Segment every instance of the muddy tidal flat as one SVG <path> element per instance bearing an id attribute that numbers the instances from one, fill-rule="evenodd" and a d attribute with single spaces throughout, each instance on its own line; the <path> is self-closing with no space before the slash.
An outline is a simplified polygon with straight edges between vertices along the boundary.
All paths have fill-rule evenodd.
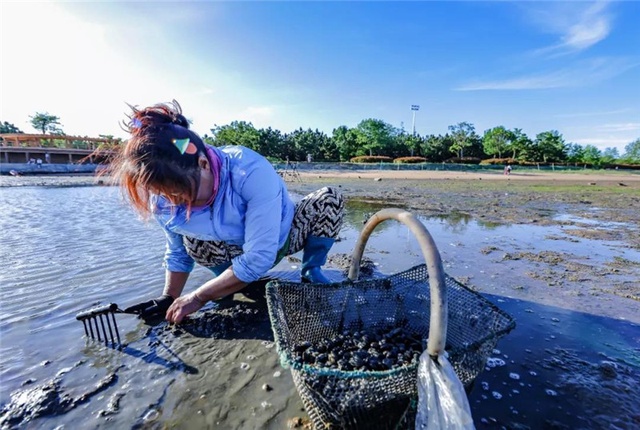
<path id="1" fill-rule="evenodd" d="M 488 228 L 500 226 L 522 226 L 524 231 L 520 241 L 504 246 L 498 240 L 474 251 L 482 255 L 491 255 L 496 267 L 503 267 L 506 277 L 512 266 L 520 266 L 530 281 L 525 285 L 513 285 L 514 296 L 560 306 L 566 303 L 561 297 L 569 296 L 583 299 L 571 300 L 572 306 L 579 310 L 612 317 L 624 317 L 640 324 L 640 259 L 636 258 L 640 251 L 640 174 L 595 173 L 512 173 L 509 177 L 496 173 L 396 171 L 336 172 L 301 173 L 300 179 L 288 177 L 289 189 L 303 194 L 324 185 L 339 187 L 347 198 L 371 203 L 380 207 L 400 207 L 421 216 L 461 220 L 462 224 L 473 221 Z M 597 261 L 563 251 L 563 244 L 578 244 L 588 239 L 604 245 L 612 244 L 629 250 L 629 258 L 617 256 L 605 261 Z M 558 233 L 547 234 L 535 244 L 541 249 L 532 252 L 528 243 L 531 239 L 525 226 L 539 226 L 558 227 Z M 476 275 L 473 270 L 469 275 L 459 274 L 482 291 L 482 283 L 473 281 Z M 463 239 L 458 247 L 466 247 Z"/>
<path id="2" fill-rule="evenodd" d="M 0 428 L 173 428 L 260 429 L 311 428 L 311 424 L 288 370 L 281 368 L 264 299 L 264 285 L 254 285 L 243 293 L 208 305 L 179 327 L 162 321 L 145 323 L 131 316 L 117 316 L 124 347 L 120 351 L 84 339 L 74 314 L 89 307 L 114 301 L 123 306 L 158 295 L 164 277 L 160 264 L 164 248 L 162 231 L 154 224 L 142 224 L 122 202 L 117 190 L 88 176 L 1 177 L 0 184 L 2 246 L 0 256 L 8 267 L 0 276 L 2 347 Z M 290 191 L 298 198 L 323 186 L 337 187 L 348 200 L 345 226 L 329 257 L 326 273 L 333 281 L 344 279 L 353 245 L 366 218 L 381 208 L 398 207 L 411 211 L 425 223 L 439 248 L 447 274 L 484 296 L 516 319 L 516 328 L 499 342 L 468 396 L 477 429 L 610 428 L 635 429 L 640 425 L 640 173 L 542 173 L 516 170 L 509 176 L 487 173 L 407 171 L 301 171 L 299 175 L 283 175 Z M 363 275 L 397 273 L 422 262 L 420 250 L 406 228 L 394 222 L 383 226 L 369 241 Z M 284 277 L 297 277 L 300 254 L 285 259 L 275 270 Z M 208 272 L 197 268 L 184 291 L 191 291 L 209 278 Z"/>

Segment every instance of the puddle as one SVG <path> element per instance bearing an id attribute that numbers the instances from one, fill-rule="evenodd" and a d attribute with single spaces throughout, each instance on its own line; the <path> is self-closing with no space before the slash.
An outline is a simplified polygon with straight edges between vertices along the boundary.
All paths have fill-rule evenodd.
<path id="1" fill-rule="evenodd" d="M 640 414 L 640 325 L 530 302 L 489 295 L 486 297 L 512 315 L 517 321 L 516 329 L 499 342 L 490 359 L 486 369 L 477 379 L 469 400 L 477 428 L 637 428 Z M 491 366 L 497 362 L 505 365 Z M 493 392 L 501 394 L 497 398 Z"/>
<path id="2" fill-rule="evenodd" d="M 634 225 L 630 223 L 609 221 L 582 217 L 574 215 L 566 214 L 559 214 L 561 215 L 554 216 L 553 219 L 560 222 L 581 225 L 592 227 L 603 228 L 634 228 Z"/>

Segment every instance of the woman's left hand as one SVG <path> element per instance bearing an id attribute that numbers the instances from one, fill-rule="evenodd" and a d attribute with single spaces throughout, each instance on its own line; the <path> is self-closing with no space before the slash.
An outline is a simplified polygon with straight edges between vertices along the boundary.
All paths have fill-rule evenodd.
<path id="1" fill-rule="evenodd" d="M 177 298 L 169 308 L 166 314 L 166 320 L 171 323 L 179 324 L 183 319 L 186 316 L 198 310 L 204 306 L 203 302 L 197 299 L 195 292 L 190 294 Z"/>

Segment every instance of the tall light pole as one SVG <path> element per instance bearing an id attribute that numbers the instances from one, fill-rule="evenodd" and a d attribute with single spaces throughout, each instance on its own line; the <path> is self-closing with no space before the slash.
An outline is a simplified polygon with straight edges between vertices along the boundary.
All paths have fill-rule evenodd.
<path id="1" fill-rule="evenodd" d="M 413 114 L 412 125 L 412 133 L 414 137 L 415 135 L 415 119 L 416 111 L 418 111 L 420 107 L 419 105 L 411 105 L 411 110 Z"/>

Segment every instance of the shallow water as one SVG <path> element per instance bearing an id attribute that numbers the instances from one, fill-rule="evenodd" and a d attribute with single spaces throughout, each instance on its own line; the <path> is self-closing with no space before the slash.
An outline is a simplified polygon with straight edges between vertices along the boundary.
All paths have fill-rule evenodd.
<path id="1" fill-rule="evenodd" d="M 84 339 L 82 325 L 74 319 L 76 313 L 94 305 L 115 302 L 123 307 L 142 298 L 158 296 L 165 279 L 161 263 L 164 247 L 163 233 L 153 222 L 146 224 L 138 220 L 113 187 L 48 188 L 0 188 L 0 256 L 4 269 L 0 274 L 0 405 L 9 405 L 12 393 L 32 394 L 27 391 L 55 380 L 59 406 L 73 404 L 64 414 L 42 411 L 42 417 L 30 419 L 30 428 L 90 428 L 106 426 L 144 427 L 162 424 L 170 427 L 283 428 L 289 418 L 305 415 L 288 372 L 280 368 L 269 330 L 240 332 L 222 339 L 199 333 L 176 334 L 163 324 L 151 328 L 132 316 L 118 315 L 118 322 L 126 347 L 121 352 Z M 553 251 L 572 255 L 575 260 L 601 265 L 616 258 L 640 262 L 640 253 L 620 242 L 588 240 L 547 240 L 550 236 L 570 239 L 560 227 L 482 225 L 463 215 L 422 219 L 439 247 L 447 273 L 488 295 L 493 302 L 516 317 L 518 327 L 498 344 L 492 366 L 478 378 L 470 399 L 477 427 L 501 427 L 517 423 L 536 428 L 555 422 L 572 427 L 599 428 L 601 423 L 640 415 L 638 388 L 629 388 L 628 379 L 638 382 L 640 343 L 637 302 L 578 295 L 566 287 L 550 289 L 526 273 L 545 269 L 536 262 L 503 260 L 504 253 Z M 396 222 L 385 222 L 376 229 L 365 252 L 383 273 L 394 273 L 422 262 L 421 252 L 410 230 Z M 350 254 L 364 220 L 381 207 L 351 201 L 342 233 L 332 252 Z M 209 272 L 197 267 L 186 288 L 187 292 L 207 280 Z M 632 271 L 606 275 L 606 283 L 637 279 Z M 296 270 L 296 263 L 284 260 L 277 270 Z M 344 273 L 335 267 L 327 273 L 338 280 Z M 601 388 L 603 379 L 620 390 Z M 261 388 L 265 383 L 275 388 L 270 393 Z M 264 321 L 264 312 L 254 317 Z M 621 428 L 634 427 L 622 421 Z"/>

